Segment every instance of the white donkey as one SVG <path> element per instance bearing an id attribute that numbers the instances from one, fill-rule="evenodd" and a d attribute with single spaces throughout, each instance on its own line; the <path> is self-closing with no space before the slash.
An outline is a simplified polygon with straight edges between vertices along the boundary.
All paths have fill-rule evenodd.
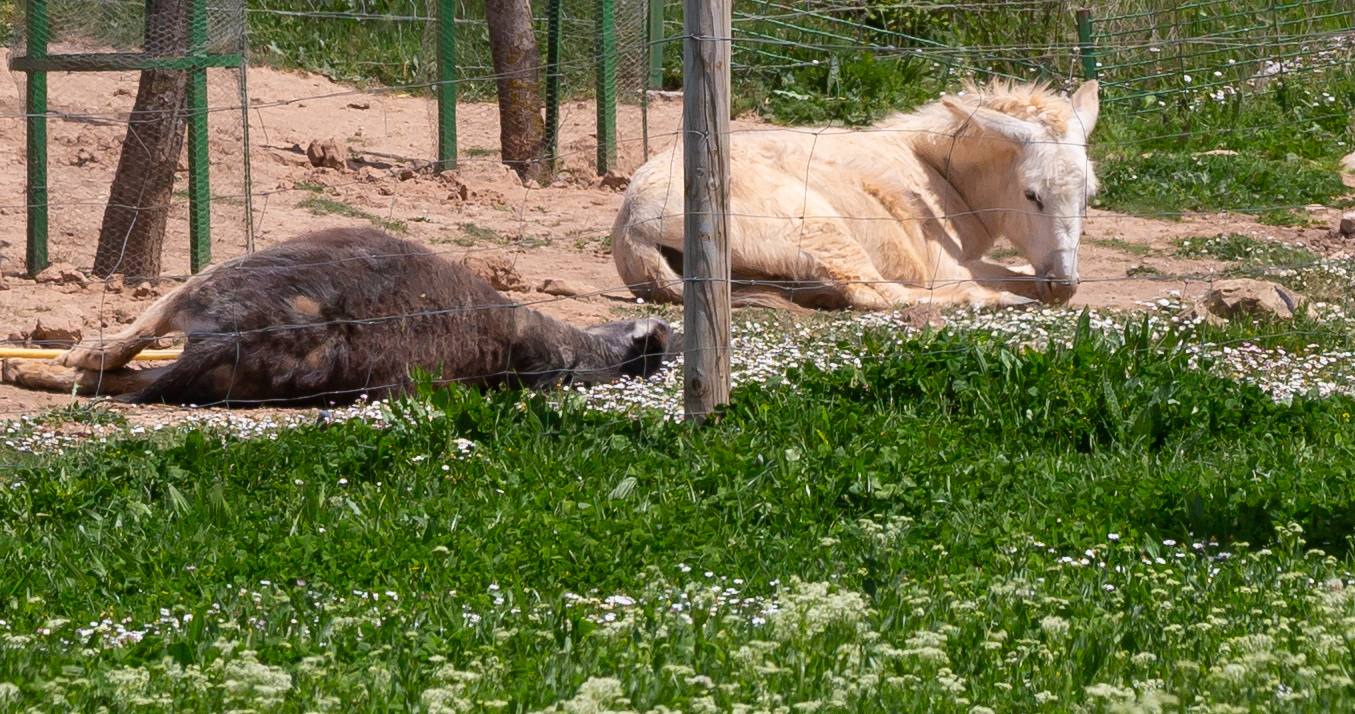
<path id="1" fill-rule="evenodd" d="M 1099 116 L 1098 83 L 1090 80 L 1067 99 L 1040 85 L 993 82 L 861 129 L 780 128 L 731 134 L 730 238 L 734 304 L 879 309 L 926 301 L 996 305 L 1068 301 L 1078 284 L 1077 254 L 1086 207 L 1098 184 L 1086 145 Z M 668 302 L 682 301 L 683 189 L 681 141 L 673 149 L 651 159 L 635 173 L 613 229 L 613 252 L 620 275 L 638 297 Z M 982 258 L 999 237 L 1005 237 L 1031 264 L 1017 271 Z"/>

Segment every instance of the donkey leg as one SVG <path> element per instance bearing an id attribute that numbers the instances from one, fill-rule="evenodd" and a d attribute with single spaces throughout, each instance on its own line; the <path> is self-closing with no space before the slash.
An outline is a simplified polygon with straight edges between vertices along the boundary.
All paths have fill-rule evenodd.
<path id="1" fill-rule="evenodd" d="M 105 371 L 90 371 L 64 366 L 56 363 L 24 360 L 5 360 L 0 369 L 0 381 L 31 389 L 74 393 L 84 396 L 114 396 L 141 390 L 152 383 L 165 371 L 165 367 L 138 370 L 124 368 Z"/>
<path id="2" fill-rule="evenodd" d="M 125 329 L 112 335 L 82 342 L 56 358 L 57 364 L 93 371 L 110 370 L 126 366 L 134 357 L 155 339 L 173 330 L 179 294 L 177 290 L 156 301 Z"/>
<path id="3" fill-rule="evenodd" d="M 963 263 L 963 267 L 973 278 L 979 284 L 997 291 L 1003 291 L 1016 294 L 1034 300 L 1041 300 L 1037 277 L 1030 265 L 1013 267 L 990 262 L 984 259 L 977 259 Z"/>
<path id="4" fill-rule="evenodd" d="M 1006 307 L 1028 305 L 1039 301 L 1033 296 L 1035 288 L 1030 278 L 1003 266 L 973 261 L 957 262 L 946 255 L 939 255 L 933 267 L 934 274 L 927 291 L 933 294 L 935 301 L 954 304 L 966 304 L 976 307 Z M 1015 292 L 1004 288 L 1019 288 Z"/>
<path id="5" fill-rule="evenodd" d="M 853 309 L 864 310 L 887 310 L 898 304 L 914 302 L 917 296 L 910 288 L 889 280 L 881 274 L 864 248 L 831 222 L 806 222 L 804 233 L 787 241 L 790 251 L 779 261 L 773 261 L 787 267 L 794 279 L 826 282 L 829 289 L 837 292 L 843 302 Z"/>
<path id="6" fill-rule="evenodd" d="M 815 226 L 806 232 L 802 245 L 802 270 L 817 279 L 828 281 L 840 286 L 845 298 L 853 308 L 871 310 L 888 309 L 898 305 L 927 304 L 951 305 L 956 304 L 1014 306 L 1032 302 L 1022 296 L 988 288 L 978 284 L 970 273 L 961 266 L 943 258 L 933 267 L 937 274 L 930 285 L 892 280 L 881 274 L 865 249 L 833 224 Z"/>

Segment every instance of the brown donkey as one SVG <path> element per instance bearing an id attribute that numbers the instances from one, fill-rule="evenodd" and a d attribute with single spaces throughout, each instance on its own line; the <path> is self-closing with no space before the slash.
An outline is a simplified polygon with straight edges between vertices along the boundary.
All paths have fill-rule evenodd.
<path id="1" fill-rule="evenodd" d="M 376 398 L 408 392 L 414 383 L 413 370 L 424 371 L 441 380 L 480 386 L 536 387 L 572 383 L 590 384 L 653 374 L 676 349 L 668 324 L 658 318 L 615 322 L 579 329 L 508 300 L 480 277 L 418 245 L 372 229 L 345 228 L 315 231 L 269 249 L 220 263 L 160 299 L 121 333 L 74 347 L 52 362 L 12 361 L 4 364 L 3 381 L 25 387 L 110 395 L 132 403 L 223 404 L 317 404 L 351 402 L 363 394 Z M 133 369 L 126 365 L 156 337 L 179 331 L 189 338 L 183 353 L 174 363 L 159 368 Z"/>

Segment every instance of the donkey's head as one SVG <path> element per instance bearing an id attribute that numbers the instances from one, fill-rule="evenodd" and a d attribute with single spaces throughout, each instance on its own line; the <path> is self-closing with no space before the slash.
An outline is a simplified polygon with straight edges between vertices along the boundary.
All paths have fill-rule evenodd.
<path id="1" fill-rule="evenodd" d="M 976 142 L 978 152 L 991 151 L 986 173 L 979 168 L 978 187 L 966 192 L 973 206 L 994 234 L 1005 235 L 1034 267 L 1040 296 L 1047 302 L 1066 302 L 1075 292 L 1078 279 L 1077 254 L 1087 205 L 1099 186 L 1086 147 L 1099 115 L 1098 82 L 1084 82 L 1070 98 L 1059 97 L 1040 88 L 995 85 L 996 91 L 979 90 L 977 102 L 947 99 L 942 102 L 968 129 L 967 133 L 975 138 L 996 140 Z"/>
<path id="2" fill-rule="evenodd" d="M 573 375 L 576 381 L 588 383 L 613 380 L 622 376 L 648 377 L 656 372 L 681 349 L 680 336 L 675 336 L 671 328 L 665 321 L 654 317 L 605 323 L 588 327 L 585 331 L 602 339 L 606 346 L 607 357 L 605 363 L 584 365 Z"/>

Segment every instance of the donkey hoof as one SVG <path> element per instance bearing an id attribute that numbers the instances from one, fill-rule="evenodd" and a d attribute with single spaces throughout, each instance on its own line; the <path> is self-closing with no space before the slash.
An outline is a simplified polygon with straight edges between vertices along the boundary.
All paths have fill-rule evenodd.
<path id="1" fill-rule="evenodd" d="M 76 345 L 53 359 L 56 364 L 72 368 L 97 371 L 114 366 L 110 364 L 111 357 L 106 350 L 93 346 Z"/>

